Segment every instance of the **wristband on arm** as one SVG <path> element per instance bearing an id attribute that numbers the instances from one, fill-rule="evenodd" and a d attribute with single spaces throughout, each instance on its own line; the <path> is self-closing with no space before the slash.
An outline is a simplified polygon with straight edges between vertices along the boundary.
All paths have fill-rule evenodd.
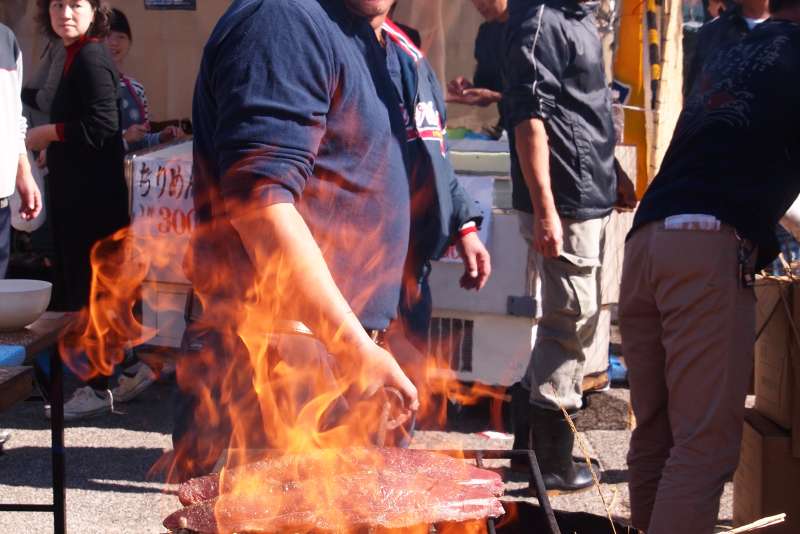
<path id="1" fill-rule="evenodd" d="M 474 221 L 470 221 L 461 226 L 459 233 L 459 237 L 462 238 L 472 233 L 477 233 L 478 229 L 477 225 Z"/>

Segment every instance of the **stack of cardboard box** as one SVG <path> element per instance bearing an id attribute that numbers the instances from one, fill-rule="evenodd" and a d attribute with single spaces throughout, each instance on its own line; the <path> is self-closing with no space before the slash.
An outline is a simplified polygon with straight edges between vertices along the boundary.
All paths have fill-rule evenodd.
<path id="1" fill-rule="evenodd" d="M 746 524 L 761 518 L 782 513 L 788 514 L 786 523 L 768 530 L 771 534 L 800 532 L 800 281 L 782 277 L 766 277 L 757 281 L 755 291 L 757 299 L 755 361 L 755 408 L 746 412 L 740 464 L 734 479 L 734 524 L 739 525 Z"/>

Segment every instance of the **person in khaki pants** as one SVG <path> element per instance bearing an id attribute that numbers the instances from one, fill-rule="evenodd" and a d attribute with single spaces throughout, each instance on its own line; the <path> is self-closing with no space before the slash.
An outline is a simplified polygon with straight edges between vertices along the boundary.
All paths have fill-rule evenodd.
<path id="1" fill-rule="evenodd" d="M 710 534 L 714 529 L 723 488 L 738 464 L 746 394 L 751 376 L 755 336 L 753 274 L 778 255 L 774 227 L 800 191 L 800 137 L 797 132 L 800 110 L 796 104 L 800 71 L 800 0 L 771 0 L 772 20 L 763 23 L 741 42 L 710 56 L 702 70 L 695 91 L 686 103 L 662 166 L 642 201 L 626 246 L 621 288 L 620 319 L 624 355 L 628 364 L 632 406 L 637 420 L 628 455 L 632 526 L 652 534 Z"/>
<path id="2" fill-rule="evenodd" d="M 522 235 L 527 240 L 532 263 L 542 283 L 541 316 L 527 374 L 512 390 L 512 412 L 515 449 L 535 448 L 548 491 L 576 491 L 593 485 L 591 469 L 572 458 L 574 436 L 561 408 L 572 414 L 582 408 L 582 382 L 587 353 L 597 332 L 599 305 L 599 275 L 603 240 L 608 217 L 618 200 L 618 182 L 614 164 L 615 135 L 601 47 L 591 9 L 576 1 L 556 0 L 544 3 L 510 0 L 505 49 L 503 109 L 509 131 L 512 159 L 513 207 L 519 212 Z M 524 467 L 512 461 L 512 469 Z"/>

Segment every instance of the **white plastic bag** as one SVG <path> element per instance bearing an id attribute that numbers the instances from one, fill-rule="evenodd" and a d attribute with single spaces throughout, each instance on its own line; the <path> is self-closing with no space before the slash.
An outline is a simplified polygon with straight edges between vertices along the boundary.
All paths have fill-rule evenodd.
<path id="1" fill-rule="evenodd" d="M 790 207 L 784 216 L 780 221 L 780 223 L 796 240 L 800 241 L 800 197 L 798 197 Z"/>

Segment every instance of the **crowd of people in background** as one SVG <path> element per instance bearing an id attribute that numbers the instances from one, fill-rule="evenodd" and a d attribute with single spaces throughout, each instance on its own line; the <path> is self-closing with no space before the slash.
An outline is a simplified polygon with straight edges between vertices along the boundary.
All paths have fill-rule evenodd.
<path id="1" fill-rule="evenodd" d="M 281 312 L 270 358 L 317 368 L 327 381 L 345 364 L 358 366 L 364 378 L 357 395 L 368 396 L 384 385 L 400 390 L 410 411 L 417 409 L 424 375 L 418 373 L 431 319 L 430 266 L 453 243 L 464 261 L 463 289 L 480 290 L 491 277 L 491 257 L 477 234 L 484 216 L 456 178 L 445 147 L 446 102 L 499 107 L 496 137 L 505 132 L 510 144 L 513 203 L 529 253 L 528 270 L 541 280 L 541 314 L 528 370 L 511 391 L 515 449 L 535 449 L 548 490 L 571 491 L 588 488 L 598 467 L 573 459 L 572 419 L 583 407 L 581 383 L 588 350 L 597 335 L 604 234 L 611 211 L 637 207 L 633 186 L 614 161 L 615 133 L 600 41 L 590 3 L 573 0 L 472 0 L 484 19 L 475 44 L 476 72 L 448 82 L 445 95 L 421 48 L 419 34 L 390 20 L 395 0 L 245 0 L 231 2 L 204 49 L 193 100 L 195 206 L 202 231 L 194 234 L 186 268 L 194 288 L 178 374 L 188 378 L 178 394 L 173 440 L 181 479 L 207 473 L 232 438 L 234 412 L 246 412 L 254 431 L 243 447 L 265 447 L 274 439 L 258 401 L 253 364 L 238 331 L 259 328 L 234 310 L 255 293 L 261 306 Z M 753 361 L 753 275 L 777 255 L 776 224 L 800 191 L 798 118 L 793 96 L 800 82 L 800 0 L 741 0 L 702 28 L 687 76 L 684 109 L 661 168 L 638 207 L 626 248 L 620 307 L 623 352 L 629 366 L 632 407 L 637 420 L 629 454 L 632 525 L 644 532 L 712 532 L 723 487 L 737 465 L 745 399 Z M 18 189 L 25 218 L 37 217 L 43 201 L 31 174 L 28 150 L 48 173 L 46 196 L 56 250 L 55 309 L 75 311 L 89 303 L 92 244 L 130 223 L 122 162 L 126 153 L 181 138 L 184 132 L 174 126 L 153 133 L 145 88 L 123 70 L 134 37 L 126 15 L 95 0 L 38 0 L 37 21 L 51 42 L 29 87 L 22 88 L 21 52 L 11 31 L 0 26 L 0 276 L 8 259 L 9 196 Z M 155 380 L 158 371 L 133 357 L 113 390 L 107 377 L 78 389 L 64 408 L 68 420 L 108 412 L 116 401 L 130 400 Z M 218 410 L 209 418 L 209 391 L 221 395 L 225 369 L 238 369 L 237 398 L 211 398 Z M 351 240 L 369 227 L 381 253 L 359 254 Z M 276 395 L 303 396 L 302 388 L 287 387 Z M 27 129 L 22 102 L 34 113 Z M 332 224 L 332 212 L 348 216 Z"/>
<path id="2" fill-rule="evenodd" d="M 124 177 L 124 158 L 126 153 L 172 141 L 184 136 L 178 126 L 170 126 L 159 132 L 151 132 L 148 100 L 143 85 L 123 72 L 123 66 L 134 36 L 123 11 L 106 7 L 98 1 L 64 2 L 41 0 L 36 3 L 36 20 L 48 43 L 38 70 L 19 94 L 30 123 L 25 140 L 26 147 L 35 157 L 33 162 L 47 173 L 45 196 L 48 208 L 48 226 L 52 235 L 54 295 L 51 310 L 76 312 L 87 305 L 90 292 L 91 276 L 90 251 L 95 243 L 129 224 L 128 190 Z M 156 372 L 145 363 L 136 361 L 133 351 L 113 390 L 108 378 L 98 378 L 76 391 L 64 407 L 67 420 L 104 413 L 113 409 L 113 401 L 130 401 L 156 379 Z"/>

